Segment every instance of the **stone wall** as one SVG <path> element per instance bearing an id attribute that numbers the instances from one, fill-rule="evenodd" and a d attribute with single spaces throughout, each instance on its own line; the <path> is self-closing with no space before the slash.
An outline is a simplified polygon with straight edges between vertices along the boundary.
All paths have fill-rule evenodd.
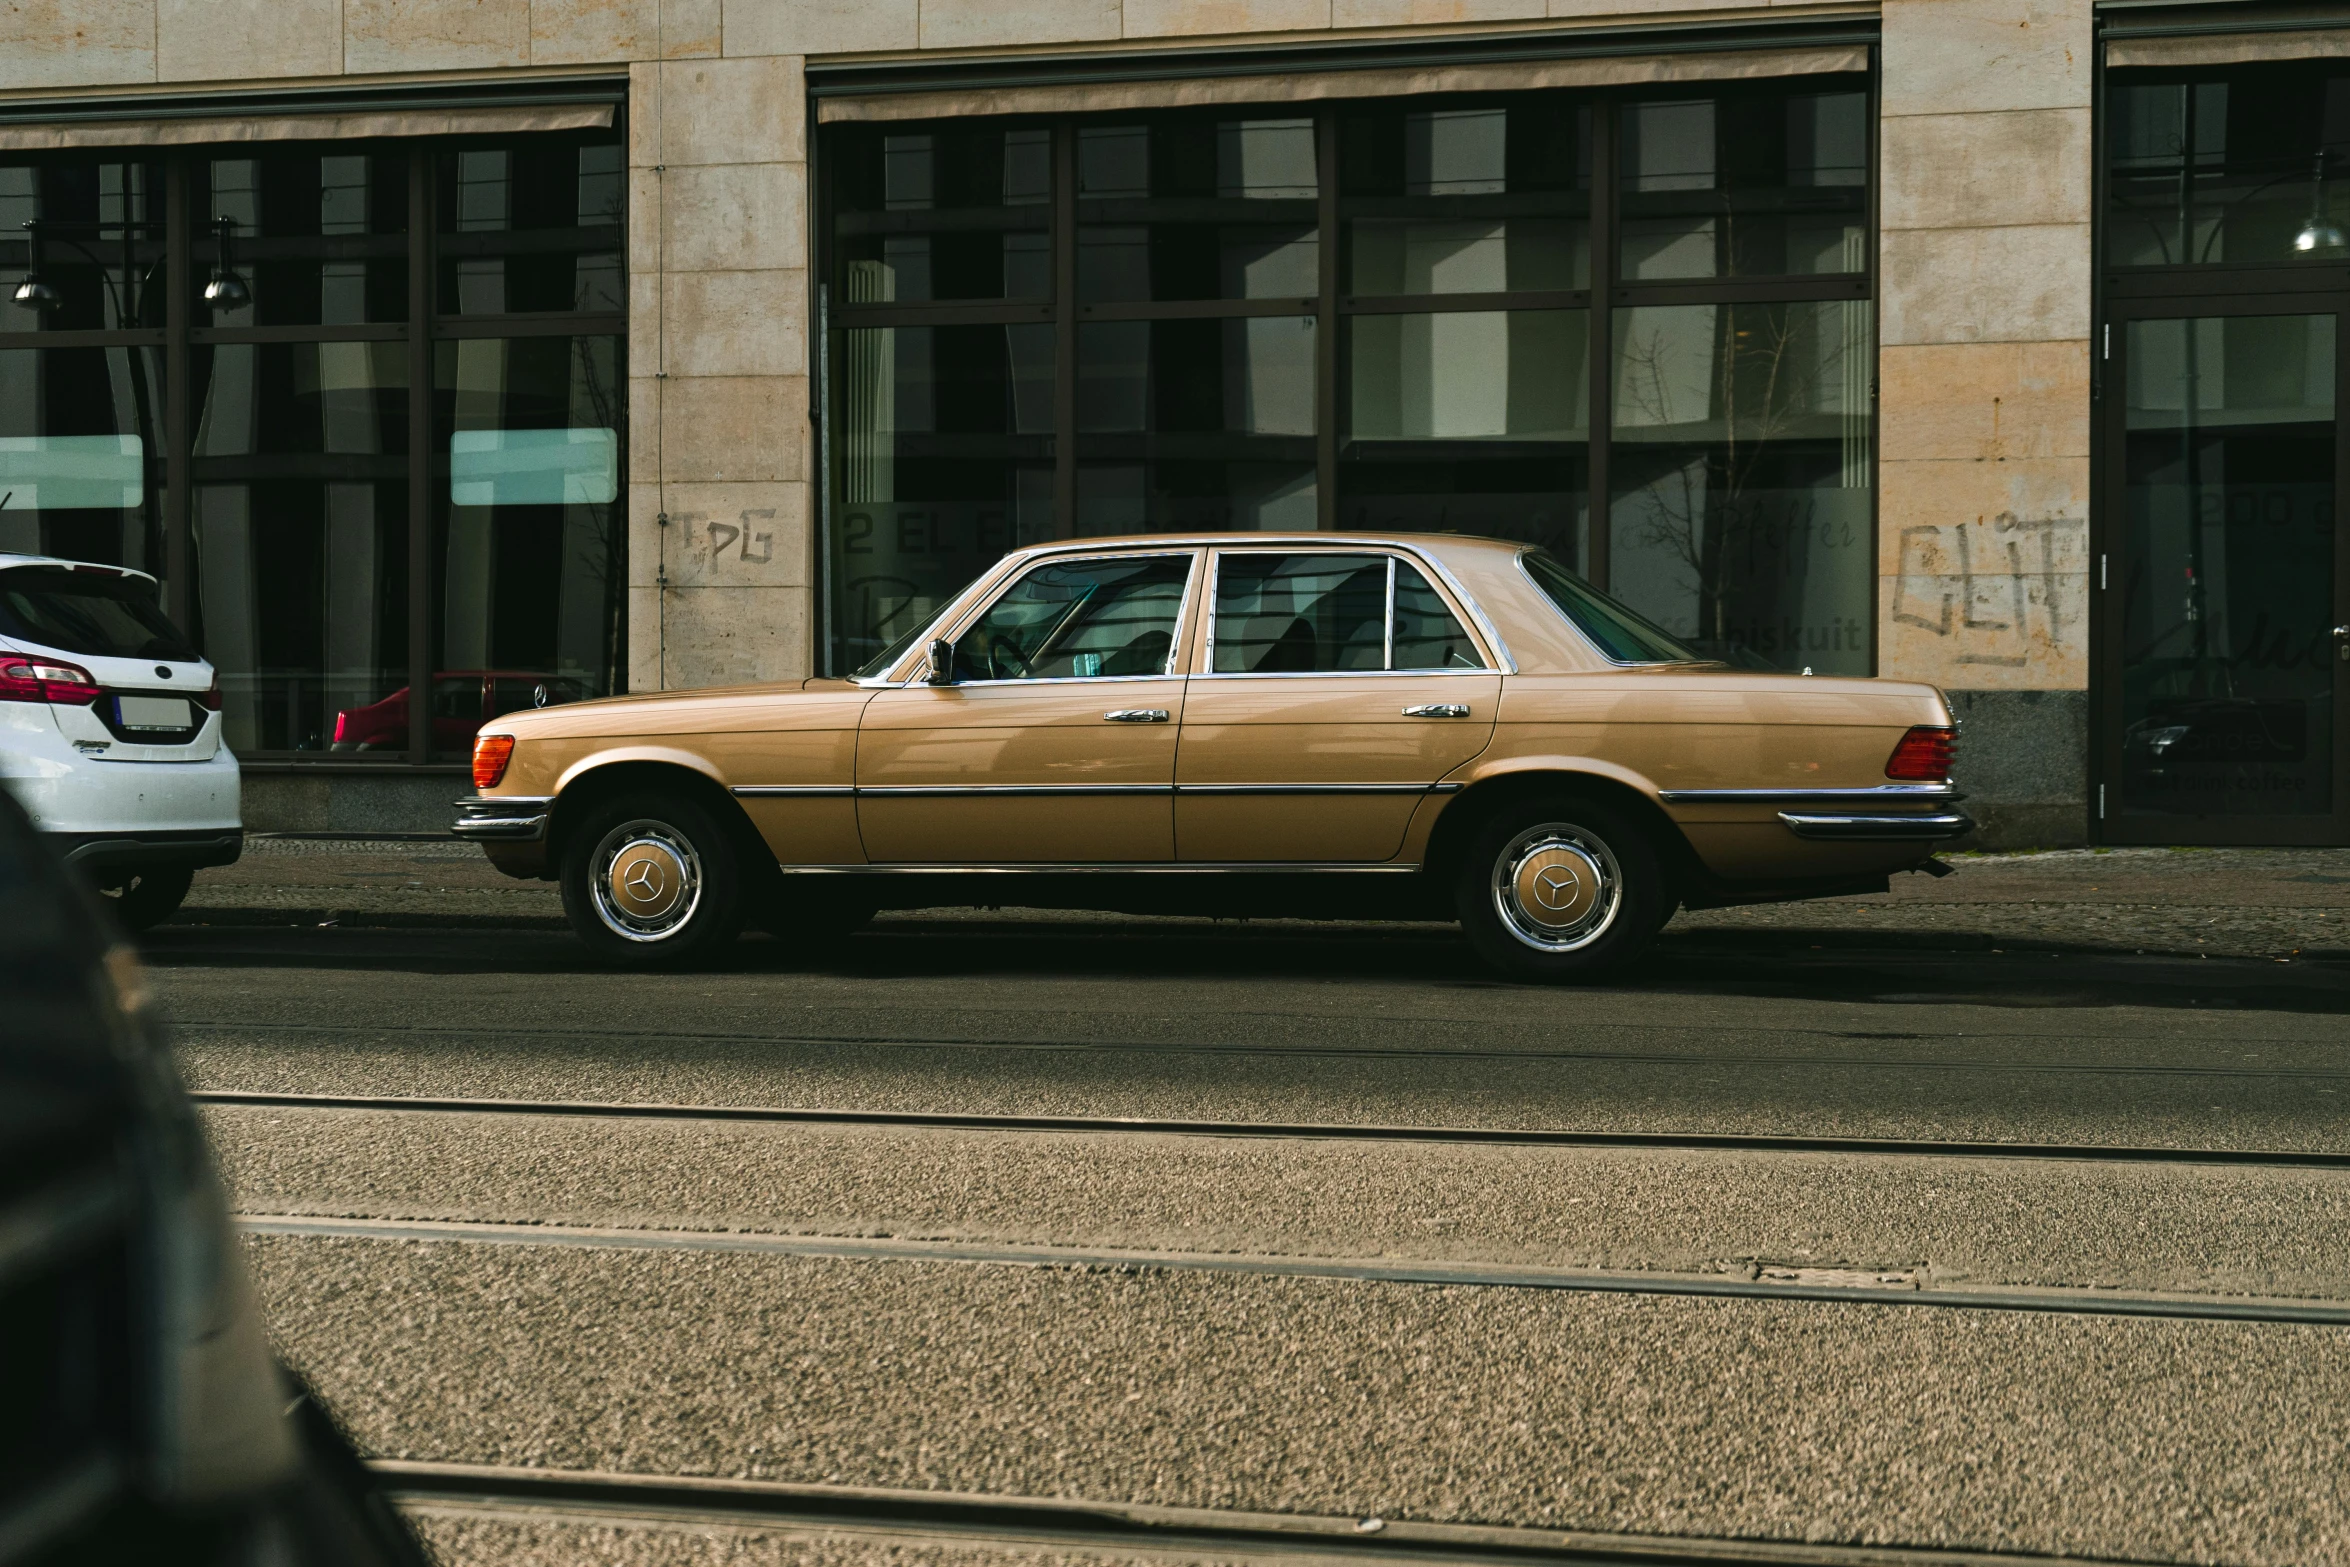
<path id="1" fill-rule="evenodd" d="M 1888 0 L 1883 9 L 1880 394 L 1880 673 L 1940 683 L 1967 719 L 1961 762 L 1987 844 L 2082 842 L 2085 812 L 2091 310 L 2092 42 L 2090 0 Z"/>

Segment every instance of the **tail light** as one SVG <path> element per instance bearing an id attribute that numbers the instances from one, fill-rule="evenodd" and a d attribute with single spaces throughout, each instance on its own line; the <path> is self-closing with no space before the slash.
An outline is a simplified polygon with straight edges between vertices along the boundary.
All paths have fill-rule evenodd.
<path id="1" fill-rule="evenodd" d="M 515 742 L 511 735 L 479 735 L 476 739 L 472 763 L 472 775 L 475 788 L 484 790 L 495 787 L 504 776 Z"/>
<path id="2" fill-rule="evenodd" d="M 1884 769 L 1888 778 L 1901 781 L 1942 782 L 1950 778 L 1955 750 L 1955 730 L 1949 727 L 1917 726 L 1908 730 L 1895 747 Z"/>
<path id="3" fill-rule="evenodd" d="M 223 704 L 223 697 L 217 672 L 208 687 L 196 700 L 201 708 L 212 711 L 219 711 Z M 338 714 L 338 733 L 336 738 L 340 739 L 340 718 Z"/>
<path id="4" fill-rule="evenodd" d="M 0 700 L 78 705 L 92 705 L 99 694 L 99 686 L 87 671 L 62 661 L 13 655 L 0 655 Z"/>

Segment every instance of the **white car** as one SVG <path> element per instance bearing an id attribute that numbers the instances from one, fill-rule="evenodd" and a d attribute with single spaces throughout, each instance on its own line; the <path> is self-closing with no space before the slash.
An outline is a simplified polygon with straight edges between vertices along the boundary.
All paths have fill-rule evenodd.
<path id="1" fill-rule="evenodd" d="M 242 842 L 240 767 L 223 742 L 216 673 L 161 610 L 155 578 L 126 568 L 0 553 L 0 779 L 46 838 L 113 898 L 115 911 L 127 927 L 142 930 L 166 918 L 185 898 L 195 869 L 236 861 Z"/>

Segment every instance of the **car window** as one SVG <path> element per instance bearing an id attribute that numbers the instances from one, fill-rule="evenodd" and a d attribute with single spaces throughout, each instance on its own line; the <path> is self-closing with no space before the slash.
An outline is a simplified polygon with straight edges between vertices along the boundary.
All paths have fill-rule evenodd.
<path id="1" fill-rule="evenodd" d="M 1482 669 L 1485 662 L 1453 612 L 1418 567 L 1386 555 L 1236 552 L 1222 555 L 1218 564 L 1213 670 L 1224 673 L 1372 672 L 1386 670 Z"/>
<path id="2" fill-rule="evenodd" d="M 1528 550 L 1520 558 L 1529 576 L 1567 617 L 1609 659 L 1618 663 L 1704 662 L 1703 657 L 1627 607 L 1598 591 L 1542 550 Z"/>
<path id="3" fill-rule="evenodd" d="M 0 572 L 0 635 L 70 654 L 185 662 L 197 660 L 198 653 L 155 603 L 153 584 L 141 578 L 47 567 L 23 567 Z"/>
<path id="4" fill-rule="evenodd" d="M 1385 668 L 1388 558 L 1380 555 L 1251 552 L 1223 554 L 1218 563 L 1212 669 L 1218 673 L 1289 673 L 1375 671 Z"/>
<path id="5" fill-rule="evenodd" d="M 1404 670 L 1480 669 L 1485 667 L 1482 657 L 1449 607 L 1417 568 L 1406 562 L 1396 562 L 1390 668 Z"/>
<path id="6" fill-rule="evenodd" d="M 1160 675 L 1169 667 L 1183 595 L 1193 561 L 1188 554 L 1048 562 L 1027 572 L 1002 593 L 956 642 L 954 668 L 957 681 Z"/>
<path id="7" fill-rule="evenodd" d="M 440 676 L 432 684 L 432 716 L 437 719 L 462 721 L 477 724 L 483 720 L 482 703 L 482 682 L 480 676 Z"/>

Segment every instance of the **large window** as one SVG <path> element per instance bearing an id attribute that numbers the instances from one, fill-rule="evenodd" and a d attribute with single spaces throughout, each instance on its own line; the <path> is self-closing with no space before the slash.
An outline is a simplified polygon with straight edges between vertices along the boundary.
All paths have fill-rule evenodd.
<path id="1" fill-rule="evenodd" d="M 172 611 L 221 671 L 227 739 L 244 756 L 416 762 L 459 758 L 485 719 L 513 707 L 604 693 L 620 685 L 625 382 L 622 142 L 608 131 L 423 142 L 275 143 L 178 151 L 130 162 L 120 154 L 28 158 L 0 168 L 0 261 L 15 302 L 0 302 L 0 547 L 132 565 L 162 577 Z"/>
<path id="2" fill-rule="evenodd" d="M 1006 549 L 1044 540 L 1152 530 L 1457 530 L 1535 542 L 1706 655 L 1766 667 L 1869 671 L 1874 570 L 1869 98 L 1857 78 L 1820 78 L 1637 97 L 1560 92 L 1042 119 L 834 126 L 823 141 L 830 667 L 851 669 L 915 625 Z"/>

